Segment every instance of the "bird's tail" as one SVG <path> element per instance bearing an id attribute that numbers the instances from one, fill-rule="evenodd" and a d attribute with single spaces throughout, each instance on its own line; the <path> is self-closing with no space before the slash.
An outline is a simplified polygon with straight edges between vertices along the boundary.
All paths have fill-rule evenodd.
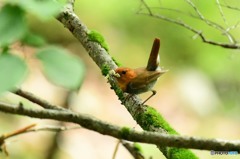
<path id="1" fill-rule="evenodd" d="M 148 63 L 146 69 L 149 71 L 154 71 L 158 68 L 160 60 L 159 54 L 158 54 L 160 47 L 160 40 L 159 38 L 155 38 L 153 44 L 151 52 L 149 58 Z"/>

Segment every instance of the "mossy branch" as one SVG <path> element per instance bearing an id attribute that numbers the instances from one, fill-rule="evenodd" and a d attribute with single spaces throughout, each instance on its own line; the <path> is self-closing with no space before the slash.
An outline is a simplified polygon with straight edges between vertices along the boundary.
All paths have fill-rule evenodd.
<path id="1" fill-rule="evenodd" d="M 102 36 L 99 36 L 99 32 L 95 37 L 95 32 L 90 31 L 87 27 L 79 18 L 73 11 L 72 7 L 66 6 L 66 8 L 61 12 L 57 18 L 80 42 L 86 50 L 89 55 L 102 71 L 103 75 L 108 75 L 111 70 L 115 70 L 117 67 L 117 65 L 109 54 L 106 49 L 106 44 Z M 127 109 L 132 116 L 137 122 L 144 130 L 153 131 L 164 133 L 176 134 L 174 129 L 169 129 L 168 124 L 159 114 L 155 111 L 149 111 L 149 107 L 145 105 L 141 105 L 142 101 L 136 96 L 131 97 L 126 100 L 126 93 L 123 93 L 117 84 L 115 79 L 109 75 L 108 81 L 113 89 Z M 170 158 L 170 156 L 181 156 L 180 153 L 188 154 L 189 158 L 194 159 L 192 158 L 197 158 L 191 151 L 185 150 L 173 151 L 169 148 L 158 146 L 161 151 L 166 157 L 166 158 Z M 146 122 L 142 120 L 148 119 Z"/>
<path id="2" fill-rule="evenodd" d="M 22 104 L 17 105 L 5 103 L 0 102 L 0 111 L 7 113 L 16 114 L 27 116 L 35 118 L 45 119 L 49 119 L 67 122 L 70 122 L 78 124 L 83 127 L 100 133 L 104 135 L 108 135 L 116 138 L 136 142 L 146 143 L 165 146 L 177 147 L 179 148 L 172 148 L 171 151 L 183 151 L 180 153 L 171 153 L 172 156 L 178 156 L 182 155 L 180 158 L 189 158 L 194 156 L 187 157 L 187 155 L 191 155 L 186 151 L 181 150 L 187 150 L 181 148 L 189 148 L 205 150 L 214 150 L 218 151 L 223 150 L 228 151 L 226 150 L 233 151 L 234 150 L 240 152 L 240 142 L 227 141 L 214 139 L 204 139 L 193 137 L 182 137 L 184 136 L 166 134 L 147 131 L 138 131 L 125 127 L 121 127 L 104 122 L 92 117 L 78 113 L 76 113 L 70 110 L 66 111 L 59 110 L 43 109 L 31 109 L 27 108 Z M 178 158 L 180 157 L 172 157 L 174 158 Z"/>

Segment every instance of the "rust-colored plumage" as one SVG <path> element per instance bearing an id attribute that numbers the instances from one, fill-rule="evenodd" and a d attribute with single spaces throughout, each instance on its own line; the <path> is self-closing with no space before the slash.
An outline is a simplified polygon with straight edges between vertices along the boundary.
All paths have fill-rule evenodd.
<path id="1" fill-rule="evenodd" d="M 160 69 L 159 66 L 159 56 L 158 54 L 160 46 L 160 39 L 156 38 L 153 43 L 152 49 L 149 58 L 148 63 L 146 68 L 139 68 L 133 69 L 126 67 L 120 67 L 115 70 L 115 72 L 119 74 L 119 77 L 117 77 L 117 80 L 120 88 L 125 92 L 132 94 L 138 94 L 143 93 L 148 91 L 152 91 L 152 95 L 146 99 L 143 103 L 143 104 L 153 96 L 156 94 L 156 91 L 152 89 L 156 82 L 159 77 L 167 71 L 165 71 Z"/>

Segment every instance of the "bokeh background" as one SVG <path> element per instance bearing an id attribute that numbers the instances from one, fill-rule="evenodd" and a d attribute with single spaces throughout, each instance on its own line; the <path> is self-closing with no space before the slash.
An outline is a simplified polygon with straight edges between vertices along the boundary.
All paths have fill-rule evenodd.
<path id="1" fill-rule="evenodd" d="M 158 36 L 161 40 L 161 47 L 160 51 L 161 59 L 160 66 L 170 71 L 161 77 L 155 87 L 157 93 L 148 103 L 156 108 L 177 131 L 182 135 L 235 140 L 239 140 L 240 134 L 240 119 L 239 115 L 240 109 L 240 51 L 222 48 L 204 43 L 190 31 L 171 23 L 140 14 L 136 14 L 140 6 L 140 1 L 136 0 L 130 1 L 104 0 L 100 1 L 92 0 L 76 0 L 75 11 L 82 21 L 87 25 L 90 30 L 95 30 L 101 33 L 107 41 L 110 49 L 109 53 L 122 65 L 135 68 L 145 66 L 152 46 L 153 39 Z M 28 20 L 32 30 L 46 38 L 49 43 L 63 46 L 84 61 L 86 68 L 86 77 L 79 92 L 75 92 L 71 97 L 70 107 L 75 111 L 93 116 L 107 122 L 121 126 L 126 126 L 141 130 L 111 89 L 105 78 L 101 75 L 101 71 L 91 59 L 81 45 L 60 22 L 54 19 L 42 21 L 29 13 Z M 59 148 L 54 159 L 111 159 L 117 140 L 111 137 L 102 135 L 82 128 L 77 130 L 71 130 L 63 132 L 57 143 Z M 17 44 L 12 47 L 26 60 L 29 66 L 29 74 L 22 88 L 55 104 L 62 105 L 67 97 L 68 90 L 54 85 L 45 78 L 41 71 L 39 63 L 34 56 L 35 49 Z M 50 150 L 53 137 L 56 133 L 48 132 L 36 132 L 23 135 L 7 140 L 7 149 L 10 154 L 9 158 L 28 159 L 28 158 L 45 159 Z M 176 9 L 184 11 L 187 15 L 164 9 L 155 8 L 155 12 L 174 18 L 183 20 L 195 28 L 202 31 L 207 38 L 221 42 L 226 42 L 227 38 L 217 31 L 198 19 L 188 16 L 191 14 L 196 15 L 193 9 L 184 1 L 150 0 L 149 4 L 153 7 L 159 7 Z M 227 22 L 224 22 L 215 1 L 193 1 L 205 17 L 226 27 L 237 24 L 240 12 L 222 7 Z M 53 121 L 36 119 L 0 113 L 0 134 L 7 133 L 35 122 L 40 126 L 59 124 Z M 164 158 L 155 146 L 141 144 L 146 158 L 151 156 L 155 159 Z M 17 103 L 21 101 L 28 106 L 32 107 L 31 103 L 10 93 L 0 97 L 2 101 Z M 201 158 L 240 158 L 240 155 L 230 156 L 211 156 L 209 151 L 193 150 Z M 131 155 L 122 147 L 120 146 L 116 159 L 132 159 Z M 238 0 L 221 1 L 219 2 L 240 8 Z M 238 41 L 240 31 L 237 27 L 231 32 Z M 139 95 L 143 99 L 148 97 L 150 93 Z M 0 158 L 6 158 L 2 153 Z"/>

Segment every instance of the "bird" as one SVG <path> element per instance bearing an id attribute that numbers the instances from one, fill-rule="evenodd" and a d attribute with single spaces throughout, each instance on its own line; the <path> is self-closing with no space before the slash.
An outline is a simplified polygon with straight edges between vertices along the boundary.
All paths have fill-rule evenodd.
<path id="1" fill-rule="evenodd" d="M 122 91 L 130 94 L 131 95 L 136 95 L 150 91 L 153 93 L 141 104 L 143 105 L 144 104 L 152 97 L 157 93 L 153 88 L 159 77 L 168 71 L 169 70 L 163 70 L 159 65 L 160 60 L 159 53 L 158 54 L 160 47 L 160 40 L 159 38 L 155 38 L 153 42 L 152 48 L 150 54 L 147 65 L 146 67 L 142 67 L 133 69 L 128 67 L 118 67 L 115 71 L 115 73 L 119 76 L 115 76 L 119 87 L 120 87 Z"/>

